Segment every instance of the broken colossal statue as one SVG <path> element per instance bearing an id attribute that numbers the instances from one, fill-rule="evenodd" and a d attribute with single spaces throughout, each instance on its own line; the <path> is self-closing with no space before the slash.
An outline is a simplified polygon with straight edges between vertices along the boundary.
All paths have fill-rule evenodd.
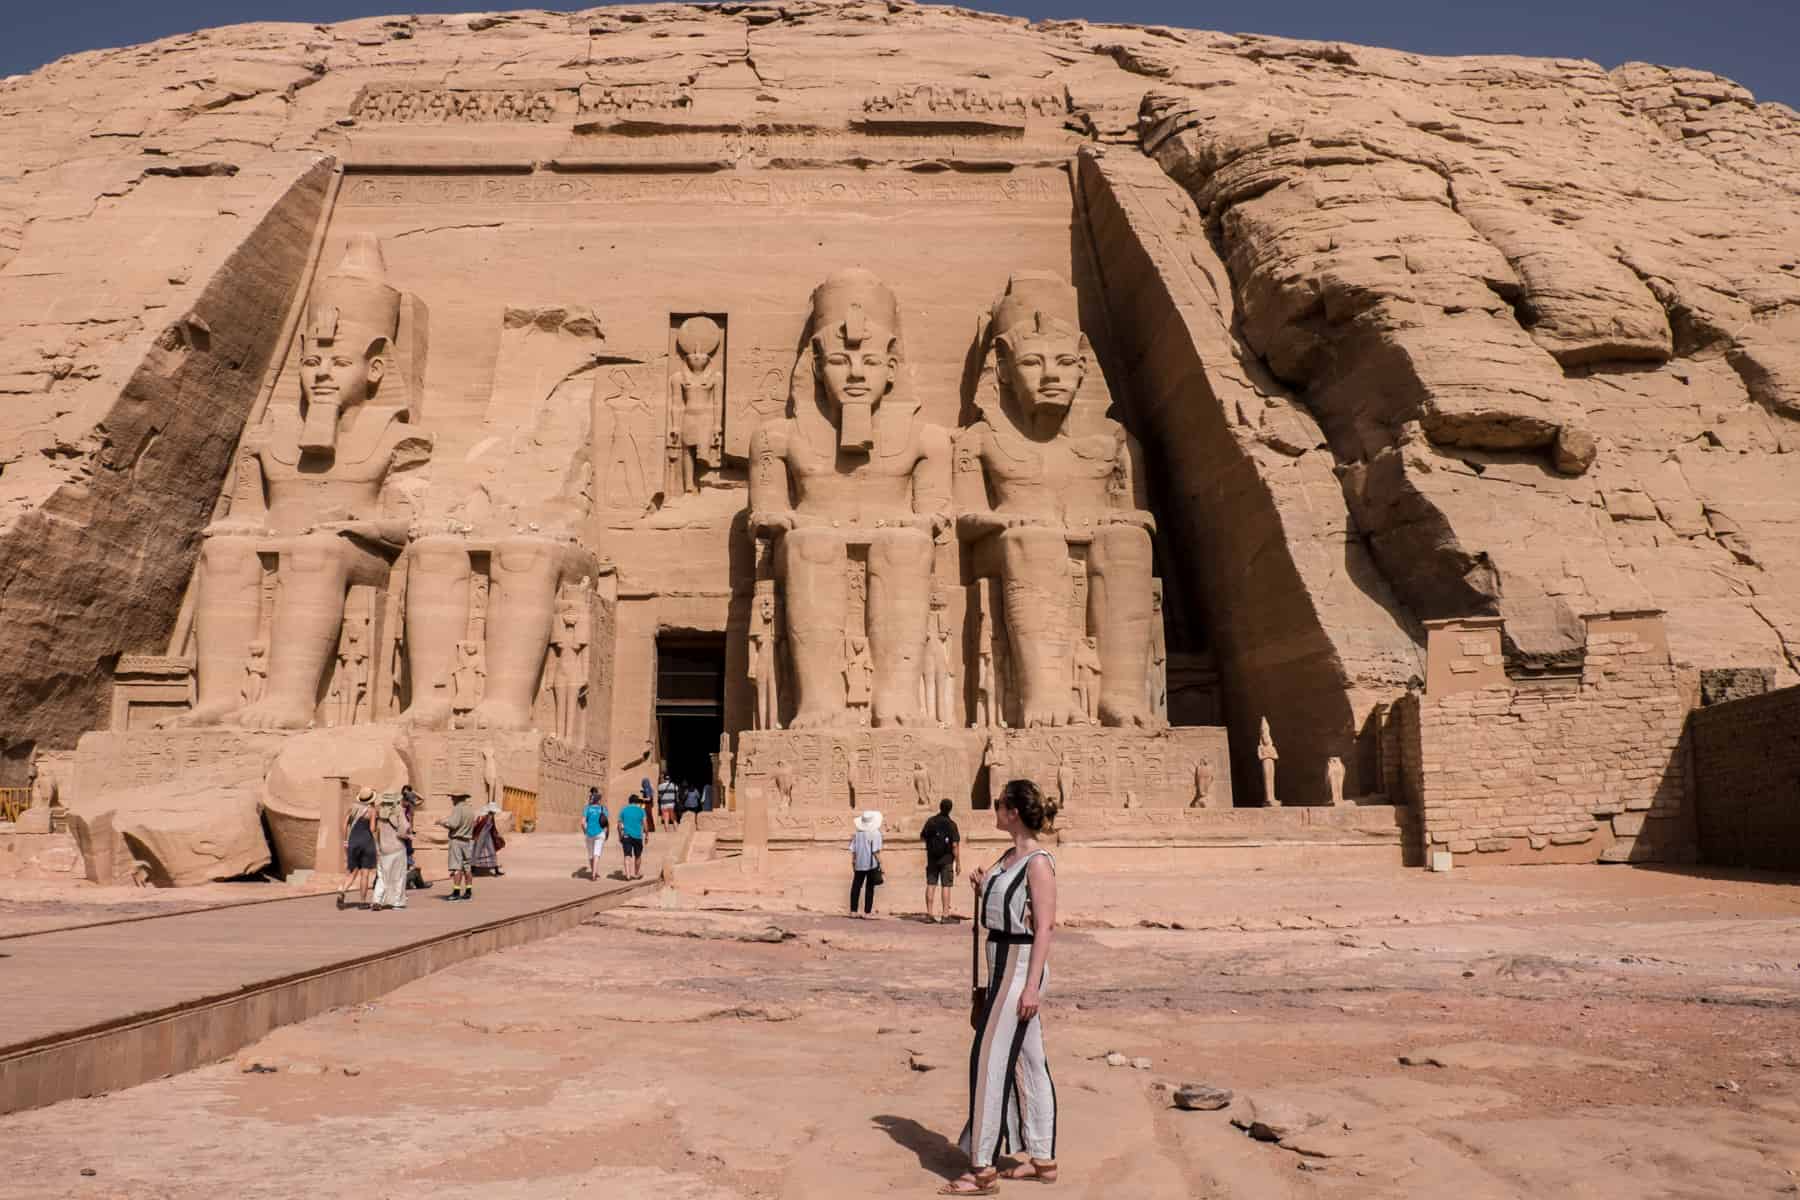
<path id="1" fill-rule="evenodd" d="M 856 723 L 849 704 L 849 668 L 869 656 L 869 721 L 875 728 L 926 723 L 919 682 L 924 665 L 935 541 L 950 525 L 949 438 L 943 429 L 924 421 L 905 381 L 899 306 L 895 293 L 867 270 L 834 272 L 814 290 L 794 381 L 790 417 L 761 427 L 751 446 L 750 527 L 771 540 L 793 688 L 791 730 L 817 729 Z M 852 612 L 852 593 L 864 601 Z"/>

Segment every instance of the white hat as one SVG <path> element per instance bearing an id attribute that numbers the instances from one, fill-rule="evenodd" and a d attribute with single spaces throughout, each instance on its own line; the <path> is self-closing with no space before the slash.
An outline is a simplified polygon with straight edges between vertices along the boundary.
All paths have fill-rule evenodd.
<path id="1" fill-rule="evenodd" d="M 499 804 L 490 800 L 485 807 L 484 812 L 492 814 L 496 814 L 500 812 L 501 808 Z"/>
<path id="2" fill-rule="evenodd" d="M 854 819 L 854 824 L 857 829 L 864 832 L 874 832 L 880 829 L 883 819 L 883 814 L 877 810 L 866 810 Z"/>

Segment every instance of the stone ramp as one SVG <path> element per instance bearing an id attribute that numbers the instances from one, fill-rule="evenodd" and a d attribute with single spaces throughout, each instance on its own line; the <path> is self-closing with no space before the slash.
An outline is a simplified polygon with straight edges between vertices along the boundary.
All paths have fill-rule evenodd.
<path id="1" fill-rule="evenodd" d="M 456 962 L 558 933 L 659 884 L 652 874 L 642 881 L 502 877 L 477 881 L 475 901 L 448 904 L 446 885 L 411 894 L 406 911 L 337 910 L 332 895 L 221 907 L 25 934 L 0 941 L 0 992 L 7 1015 L 6 1044 L 0 1047 L 0 1114 L 123 1088 L 222 1059 L 280 1026 L 298 1022 L 335 1007 L 363 1002 Z"/>

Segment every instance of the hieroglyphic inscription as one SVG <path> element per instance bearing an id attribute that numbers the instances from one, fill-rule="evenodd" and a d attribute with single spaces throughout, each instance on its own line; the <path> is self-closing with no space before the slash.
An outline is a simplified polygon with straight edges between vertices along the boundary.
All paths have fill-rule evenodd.
<path id="1" fill-rule="evenodd" d="M 538 796 L 538 828 L 548 831 L 573 831 L 585 806 L 588 788 L 604 786 L 608 758 L 603 752 L 553 738 L 545 738 L 539 747 Z"/>
<path id="2" fill-rule="evenodd" d="M 697 205 L 795 207 L 841 204 L 883 206 L 975 206 L 1068 205 L 1068 177 L 1057 168 L 978 178 L 779 173 L 758 178 L 706 175 L 590 175 L 547 173 L 524 175 L 470 175 L 392 174 L 352 176 L 344 184 L 341 203 L 355 206 L 642 204 L 669 207 Z"/>
<path id="3" fill-rule="evenodd" d="M 128 732 L 94 732 L 81 737 L 75 755 L 75 796 L 88 797 L 119 788 L 146 786 L 195 777 L 197 773 L 218 763 L 272 761 L 284 740 L 283 735 L 225 730 L 165 731 L 145 730 Z"/>

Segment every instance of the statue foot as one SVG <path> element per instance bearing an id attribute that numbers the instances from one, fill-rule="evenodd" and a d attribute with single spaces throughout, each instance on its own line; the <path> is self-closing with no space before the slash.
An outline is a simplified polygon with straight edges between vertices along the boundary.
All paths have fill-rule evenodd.
<path id="1" fill-rule="evenodd" d="M 1027 706 L 1021 713 L 1021 725 L 1026 728 L 1059 727 L 1074 723 L 1072 714 L 1069 709 L 1053 706 Z"/>
<path id="2" fill-rule="evenodd" d="M 452 704 L 448 699 L 425 698 L 414 701 L 401 716 L 401 723 L 411 727 L 427 729 L 443 729 L 448 727 L 452 714 Z"/>
<path id="3" fill-rule="evenodd" d="M 795 731 L 830 728 L 837 723 L 837 714 L 827 710 L 803 710 L 797 712 L 787 727 Z"/>
<path id="4" fill-rule="evenodd" d="M 513 730 L 529 728 L 531 721 L 528 707 L 512 702 L 488 699 L 478 704 L 468 715 L 468 724 L 479 729 Z"/>
<path id="5" fill-rule="evenodd" d="M 1157 723 L 1147 705 L 1112 703 L 1103 701 L 1100 707 L 1100 723 L 1106 726 L 1128 728 L 1155 728 Z"/>
<path id="6" fill-rule="evenodd" d="M 180 715 L 163 719 L 155 723 L 154 728 L 161 730 L 212 726 L 225 723 L 241 706 L 231 702 L 217 701 L 205 706 L 201 706 Z"/>
<path id="7" fill-rule="evenodd" d="M 270 698 L 247 707 L 238 715 L 237 722 L 241 727 L 249 729 L 301 729 L 312 723 L 313 714 L 308 706 Z"/>

